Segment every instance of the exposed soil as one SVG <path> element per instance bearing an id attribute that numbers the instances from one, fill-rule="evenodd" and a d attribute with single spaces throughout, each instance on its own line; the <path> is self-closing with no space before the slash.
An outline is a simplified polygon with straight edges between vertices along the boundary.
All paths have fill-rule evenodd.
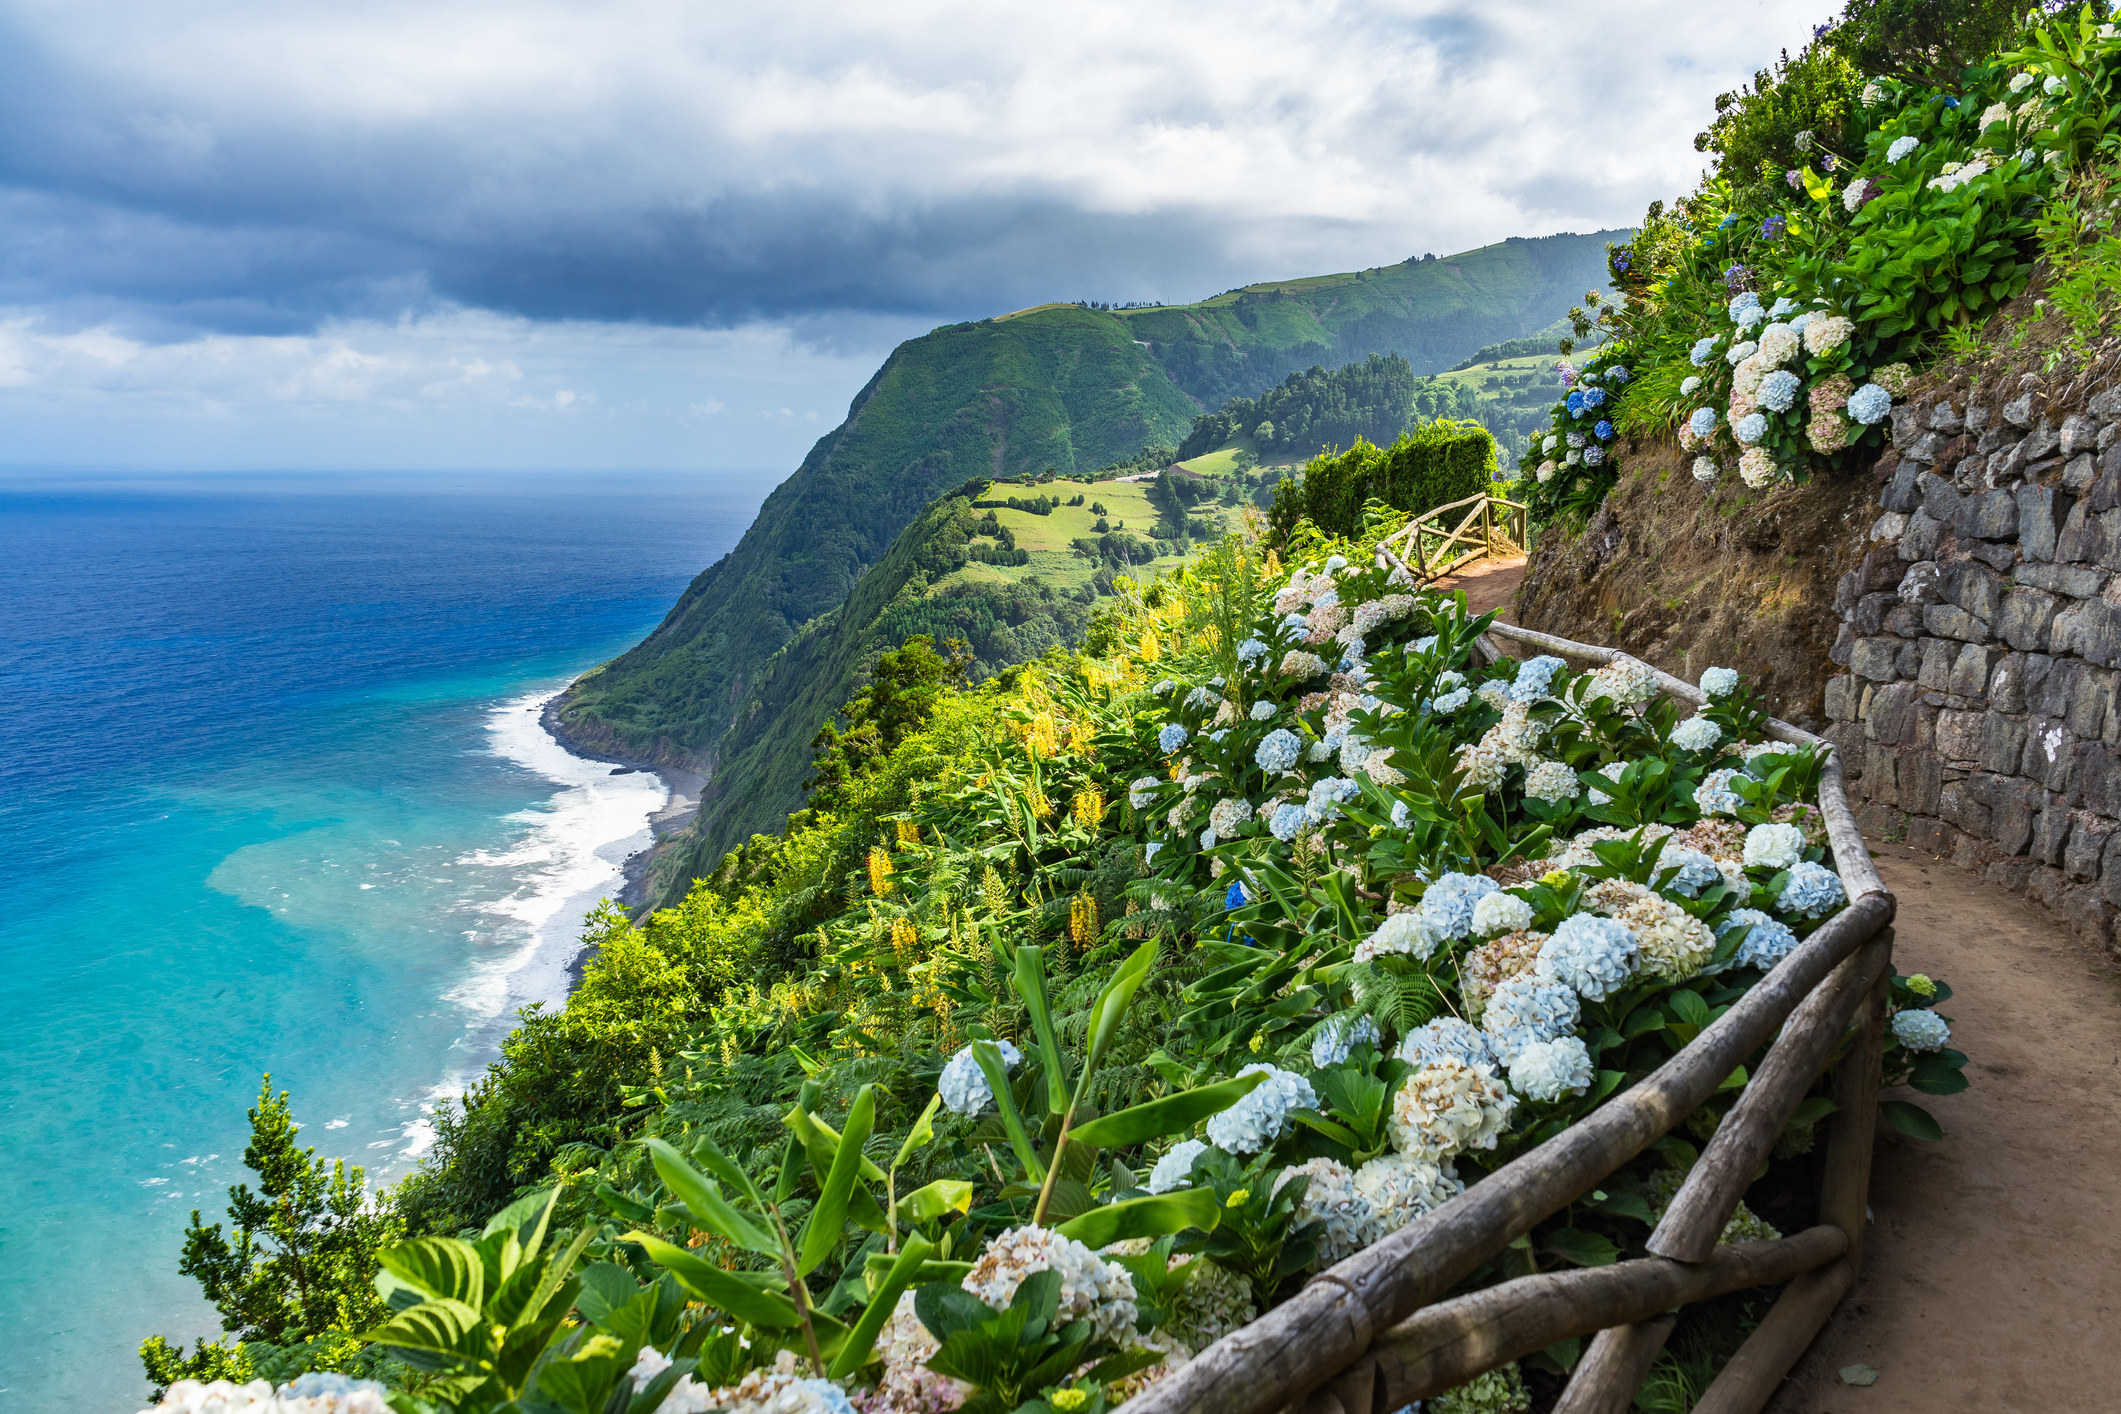
<path id="1" fill-rule="evenodd" d="M 1868 468 L 1819 475 L 1805 485 L 1765 493 L 1749 491 L 1730 474 L 1706 489 L 1689 474 L 1690 459 L 1671 443 L 1640 443 L 1623 447 L 1624 476 L 1580 533 L 1557 524 L 1541 533 L 1512 622 L 1559 636 L 1617 647 L 1690 681 L 1709 665 L 1740 667 L 1778 715 L 1808 729 L 1821 729 L 1825 680 L 1836 671 L 1827 657 L 1840 623 L 1834 611 L 1836 582 L 1861 560 L 1868 530 L 1880 515 L 1875 477 Z"/>
<path id="2" fill-rule="evenodd" d="M 1508 606 L 1516 595 L 1523 581 L 1527 564 L 1524 556 L 1505 559 L 1482 559 L 1465 570 L 1434 581 L 1430 587 L 1446 593 L 1461 589 L 1466 593 L 1468 611 L 1475 616 L 1495 608 L 1504 610 L 1498 617 L 1509 620 Z"/>
<path id="3" fill-rule="evenodd" d="M 1899 971 L 1936 974 L 1956 990 L 1939 1011 L 1953 1019 L 1953 1046 L 1969 1056 L 1970 1089 L 1952 1097 L 1915 1097 L 1943 1123 L 1947 1138 L 1933 1145 L 1881 1129 L 1871 1196 L 1873 1218 L 1859 1283 L 1769 1407 L 1773 1414 L 2103 1413 L 2121 1408 L 2121 982 L 2121 974 L 2024 899 L 1902 845 L 1875 845 L 1879 873 L 1898 898 L 1894 957 Z M 1860 1363 L 1879 1372 L 1871 1387 L 1846 1386 L 1838 1372 Z"/>

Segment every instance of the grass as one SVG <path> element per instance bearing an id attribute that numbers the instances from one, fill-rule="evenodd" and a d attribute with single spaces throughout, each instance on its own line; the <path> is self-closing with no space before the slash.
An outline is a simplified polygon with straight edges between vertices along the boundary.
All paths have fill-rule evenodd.
<path id="1" fill-rule="evenodd" d="M 1060 506 L 1044 517 L 1004 507 L 994 509 L 997 520 L 1013 534 L 1017 546 L 1030 554 L 1030 563 L 1020 567 L 1003 567 L 974 562 L 934 583 L 931 594 L 958 583 L 1005 584 L 1036 576 L 1056 588 L 1073 589 L 1090 582 L 1099 565 L 1074 553 L 1072 541 L 1097 536 L 1092 504 L 1103 504 L 1110 529 L 1125 529 L 1146 543 L 1157 518 L 1143 483 L 1107 481 L 1088 484 L 1057 482 L 1035 489 L 1039 494 L 1082 493 L 1086 499 L 1082 506 Z M 1203 504 L 1192 509 L 1191 516 L 1225 528 L 1234 527 L 1242 509 Z M 1171 553 L 1129 571 L 1138 580 L 1177 566 L 1184 555 Z M 1024 491 L 1005 486 L 988 493 L 993 500 Z M 993 543 L 983 538 L 975 544 Z"/>
<path id="2" fill-rule="evenodd" d="M 1250 438 L 1242 438 L 1219 449 L 1200 455 L 1178 464 L 1193 472 L 1208 476 L 1218 476 L 1230 474 L 1238 469 L 1236 463 L 1239 452 L 1250 449 Z"/>
<path id="3" fill-rule="evenodd" d="M 1527 372 L 1551 371 L 1557 356 L 1548 354 L 1505 359 L 1493 364 L 1480 364 L 1473 368 L 1434 375 L 1438 380 L 1462 383 L 1483 392 L 1502 375 L 1520 375 Z M 1557 395 L 1561 386 L 1557 377 L 1554 385 Z"/>

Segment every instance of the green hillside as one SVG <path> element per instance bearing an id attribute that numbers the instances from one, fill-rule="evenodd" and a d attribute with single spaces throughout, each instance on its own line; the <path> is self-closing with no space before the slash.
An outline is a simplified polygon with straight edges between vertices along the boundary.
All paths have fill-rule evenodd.
<path id="1" fill-rule="evenodd" d="M 1485 345 L 1542 332 L 1604 275 L 1605 233 L 1511 240 L 1454 256 L 1234 290 L 1197 305 L 1114 311 L 1057 303 L 935 330 L 900 346 L 851 404 L 848 416 L 769 497 L 738 547 L 695 580 L 659 627 L 637 647 L 574 684 L 558 706 L 557 726 L 580 747 L 700 770 L 711 778 L 692 845 L 698 851 L 780 823 L 803 769 L 787 752 L 806 743 L 876 652 L 926 625 L 971 643 L 983 671 L 1021 661 L 1073 636 L 1076 620 L 1117 575 L 1140 573 L 1217 527 L 1258 492 L 1234 454 L 1191 464 L 1218 473 L 1211 504 L 1154 511 L 1141 487 L 1116 487 L 1105 533 L 1085 508 L 1034 527 L 1009 511 L 1013 550 L 992 537 L 966 534 L 944 554 L 942 521 L 904 542 L 900 535 L 942 495 L 977 478 L 1083 477 L 1156 445 L 1176 447 L 1208 408 L 1270 390 L 1292 373 L 1398 352 L 1414 374 L 1439 371 Z M 1270 451 L 1278 461 L 1316 450 L 1282 434 Z"/>
<path id="2" fill-rule="evenodd" d="M 1331 368 L 1379 353 L 1401 353 L 1417 374 L 1442 371 L 1484 345 L 1543 332 L 1589 289 L 1606 285 L 1605 243 L 1626 238 L 1624 230 L 1508 240 L 1465 253 L 1340 274 L 1247 286 L 1194 305 L 1116 312 L 1177 385 L 1210 410 L 1232 397 L 1252 397 L 1315 364 Z"/>

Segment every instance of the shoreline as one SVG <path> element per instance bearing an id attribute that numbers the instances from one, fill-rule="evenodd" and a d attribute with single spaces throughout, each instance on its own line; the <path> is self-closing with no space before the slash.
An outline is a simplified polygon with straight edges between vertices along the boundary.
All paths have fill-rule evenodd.
<path id="1" fill-rule="evenodd" d="M 664 764 L 657 764 L 587 744 L 567 730 L 558 710 L 569 689 L 564 687 L 545 702 L 539 712 L 540 727 L 565 751 L 580 759 L 614 765 L 613 775 L 644 772 L 658 776 L 667 791 L 666 803 L 647 818 L 652 844 L 629 855 L 622 865 L 623 883 L 616 900 L 631 912 L 646 907 L 650 871 L 655 854 L 665 840 L 687 829 L 697 815 L 706 778 L 703 773 Z M 581 946 L 567 966 L 570 998 L 579 987 L 592 949 Z"/>

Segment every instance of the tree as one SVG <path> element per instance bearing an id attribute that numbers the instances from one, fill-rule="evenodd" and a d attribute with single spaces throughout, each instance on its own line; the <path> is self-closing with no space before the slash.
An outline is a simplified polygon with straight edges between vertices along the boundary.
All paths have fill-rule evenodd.
<path id="1" fill-rule="evenodd" d="M 845 786 L 871 763 L 889 754 L 904 738 L 920 728 L 944 689 L 964 682 L 973 657 L 964 641 L 952 639 L 944 644 L 946 656 L 936 653 L 931 635 L 918 634 L 908 638 L 901 648 L 882 654 L 862 690 L 841 709 L 845 729 L 829 719 L 813 739 L 813 773 L 805 783 L 812 808 L 825 809 L 836 805 Z"/>
<path id="2" fill-rule="evenodd" d="M 206 1226 L 194 1209 L 178 1270 L 197 1280 L 236 1344 L 199 1342 L 190 1357 L 159 1335 L 148 1338 L 139 1350 L 149 1378 L 160 1388 L 180 1378 L 247 1378 L 262 1367 L 285 1369 L 288 1347 L 304 1347 L 293 1362 L 300 1369 L 345 1369 L 357 1360 L 361 1348 L 353 1336 L 385 1319 L 389 1312 L 374 1290 L 378 1251 L 400 1239 L 404 1229 L 387 1192 L 370 1193 L 363 1169 L 316 1158 L 314 1148 L 299 1148 L 286 1090 L 274 1097 L 267 1074 L 250 1117 L 252 1131 L 243 1162 L 259 1179 L 259 1191 L 239 1183 L 228 1190 L 233 1241 L 218 1223 Z"/>
<path id="3" fill-rule="evenodd" d="M 2076 0 L 1938 0 L 1849 0 L 1839 20 L 1820 29 L 1825 44 L 1865 75 L 1888 77 L 1955 92 L 1964 69 L 1997 49 L 2027 11 L 2057 12 L 2075 7 Z"/>

